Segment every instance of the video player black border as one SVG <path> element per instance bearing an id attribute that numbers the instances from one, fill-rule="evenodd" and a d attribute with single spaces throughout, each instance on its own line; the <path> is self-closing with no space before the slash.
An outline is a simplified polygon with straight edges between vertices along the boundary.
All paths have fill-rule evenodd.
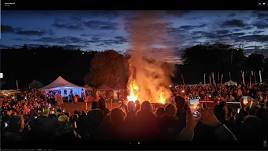
<path id="1" fill-rule="evenodd" d="M 248 151 L 255 150 L 264 151 L 268 148 L 263 147 L 261 143 L 256 144 L 248 143 L 241 144 L 237 143 L 227 143 L 223 142 L 219 143 L 209 142 L 196 143 L 179 141 L 175 142 L 169 142 L 165 141 L 165 142 L 160 141 L 154 142 L 130 141 L 129 142 L 123 141 L 97 141 L 99 142 L 93 141 L 86 141 L 88 142 L 71 143 L 65 144 L 67 143 L 57 143 L 57 145 L 52 145 L 47 143 L 43 143 L 42 145 L 35 143 L 24 142 L 20 143 L 1 143 L 2 145 L 1 149 L 4 150 L 60 150 L 69 151 L 73 150 L 78 151 L 88 150 L 101 151 L 134 151 L 138 150 L 161 151 L 181 151 L 179 150 L 188 151 L 218 151 L 227 150 L 225 151 L 233 150 Z"/>
<path id="2" fill-rule="evenodd" d="M 150 10 L 208 10 L 206 9 L 213 10 L 257 10 L 268 10 L 268 0 L 130 0 L 132 1 L 126 0 L 2 0 L 2 10 L 145 10 L 143 9 Z M 265 5 L 262 4 L 265 3 Z"/>

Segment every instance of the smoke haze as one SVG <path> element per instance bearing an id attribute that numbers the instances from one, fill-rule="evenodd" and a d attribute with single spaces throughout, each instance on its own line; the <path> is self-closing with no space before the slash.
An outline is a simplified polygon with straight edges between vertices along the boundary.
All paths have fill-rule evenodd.
<path id="1" fill-rule="evenodd" d="M 144 11 L 136 13 L 135 19 L 131 20 L 131 22 L 128 22 L 129 33 L 130 51 L 129 67 L 130 72 L 129 83 L 134 79 L 138 85 L 139 88 L 138 99 L 142 101 L 147 100 L 151 102 L 158 102 L 160 93 L 163 92 L 166 99 L 171 96 L 171 92 L 169 86 L 171 83 L 171 77 L 173 74 L 174 68 L 172 65 L 166 66 L 162 63 L 168 59 L 168 57 L 173 55 L 172 46 L 166 46 L 165 42 L 168 38 L 166 25 L 165 21 L 161 16 L 161 12 L 157 11 L 151 12 L 153 11 Z M 154 49 L 156 48 L 162 48 L 160 49 Z M 160 51 L 164 49 L 166 51 Z"/>

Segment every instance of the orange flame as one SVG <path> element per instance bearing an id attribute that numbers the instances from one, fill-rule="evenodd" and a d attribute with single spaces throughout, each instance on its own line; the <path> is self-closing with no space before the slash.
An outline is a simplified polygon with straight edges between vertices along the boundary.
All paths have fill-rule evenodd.
<path id="1" fill-rule="evenodd" d="M 127 97 L 128 101 L 131 101 L 136 102 L 134 101 L 138 100 L 138 94 L 139 88 L 135 80 L 132 80 L 129 84 L 128 88 L 129 90 L 129 95 Z"/>
<path id="2" fill-rule="evenodd" d="M 140 90 L 140 89 L 136 81 L 134 80 L 136 79 L 133 79 L 129 81 L 128 86 L 128 94 L 127 99 L 128 101 L 132 101 L 135 102 L 137 100 L 141 100 L 141 102 L 145 101 L 146 100 L 152 102 L 157 102 L 163 104 L 165 104 L 167 100 L 168 96 L 167 91 L 166 93 L 163 89 L 159 89 L 162 91 L 158 91 L 158 93 L 152 95 L 152 98 L 148 99 L 147 98 L 143 98 L 141 93 Z"/>
<path id="3" fill-rule="evenodd" d="M 166 100 L 164 94 L 164 93 L 165 92 L 161 91 L 159 97 L 159 101 L 161 104 L 165 104 Z"/>

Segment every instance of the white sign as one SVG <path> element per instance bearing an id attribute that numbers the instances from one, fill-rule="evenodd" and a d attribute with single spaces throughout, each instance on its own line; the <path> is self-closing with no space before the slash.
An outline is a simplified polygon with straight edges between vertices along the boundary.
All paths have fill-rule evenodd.
<path id="1" fill-rule="evenodd" d="M 0 79 L 4 78 L 3 77 L 3 73 L 0 73 Z"/>

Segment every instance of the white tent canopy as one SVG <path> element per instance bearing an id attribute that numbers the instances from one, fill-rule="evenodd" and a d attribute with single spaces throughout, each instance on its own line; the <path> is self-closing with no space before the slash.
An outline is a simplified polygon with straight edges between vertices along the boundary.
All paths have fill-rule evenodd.
<path id="1" fill-rule="evenodd" d="M 229 86 L 234 86 L 235 85 L 236 87 L 237 83 L 231 80 L 228 81 L 223 84 Z"/>
<path id="2" fill-rule="evenodd" d="M 45 90 L 61 87 L 69 87 L 84 88 L 79 86 L 78 86 L 67 81 L 60 76 L 58 78 L 48 85 L 40 89 Z"/>
<path id="3" fill-rule="evenodd" d="M 60 76 L 58 78 L 51 83 L 46 86 L 42 88 L 41 89 L 41 90 L 46 92 L 47 94 L 50 91 L 55 90 L 59 90 L 61 95 L 61 96 L 65 97 L 63 96 L 68 96 L 72 91 L 73 95 L 79 95 L 81 98 L 81 93 L 85 92 L 84 91 L 84 87 L 81 87 L 72 83 L 71 83 L 64 79 Z"/>

